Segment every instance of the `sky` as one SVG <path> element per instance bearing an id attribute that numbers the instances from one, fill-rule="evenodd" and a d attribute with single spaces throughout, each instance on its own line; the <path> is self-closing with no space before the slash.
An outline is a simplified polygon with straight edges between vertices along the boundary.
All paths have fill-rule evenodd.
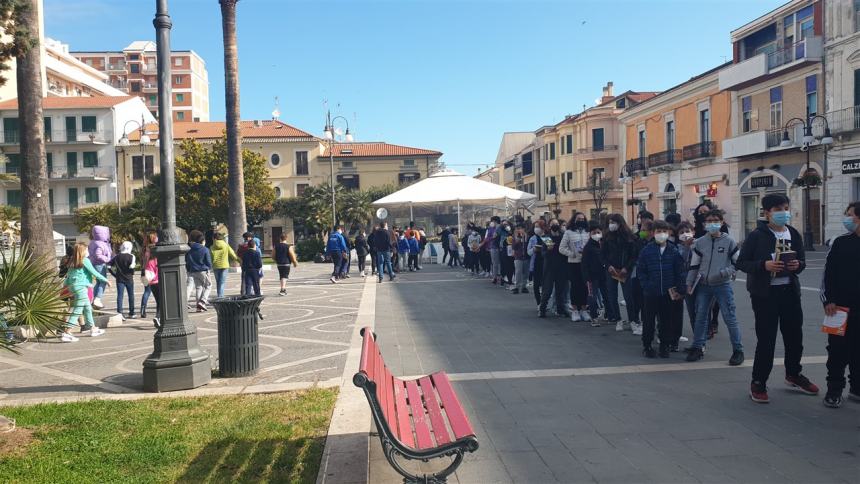
<path id="1" fill-rule="evenodd" d="M 613 81 L 616 95 L 627 90 L 662 91 L 731 59 L 730 31 L 783 4 L 785 0 L 240 0 L 237 5 L 241 119 L 269 119 L 278 97 L 282 121 L 319 136 L 324 128 L 326 107 L 347 119 L 357 141 L 380 141 L 441 151 L 445 165 L 467 175 L 494 163 L 503 132 L 532 131 L 593 105 L 606 81 Z M 154 40 L 155 0 L 45 0 L 45 35 L 70 44 L 72 51 L 120 50 L 135 40 Z M 210 120 L 224 120 L 223 50 L 220 10 L 217 0 L 169 0 L 173 50 L 194 50 L 205 60 L 210 80 Z"/>

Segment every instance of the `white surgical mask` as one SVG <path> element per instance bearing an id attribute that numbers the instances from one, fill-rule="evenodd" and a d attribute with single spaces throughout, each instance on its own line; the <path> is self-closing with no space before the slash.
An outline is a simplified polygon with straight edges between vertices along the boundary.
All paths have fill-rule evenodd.
<path id="1" fill-rule="evenodd" d="M 618 230 L 619 226 L 617 223 L 609 223 L 608 226 L 609 230 L 614 232 Z"/>
<path id="2" fill-rule="evenodd" d="M 599 242 L 602 238 L 602 234 L 600 233 L 596 233 L 591 235 L 591 239 L 595 241 L 595 242 Z"/>
<path id="3" fill-rule="evenodd" d="M 540 236 L 542 236 L 544 232 L 542 231 L 544 230 L 539 227 L 537 227 L 534 229 L 535 235 Z"/>
<path id="4" fill-rule="evenodd" d="M 693 238 L 693 234 L 688 232 L 684 232 L 679 235 L 681 241 L 687 241 Z"/>
<path id="5" fill-rule="evenodd" d="M 493 228 L 496 226 L 496 223 L 494 222 L 490 222 L 490 227 L 494 227 Z"/>
<path id="6" fill-rule="evenodd" d="M 656 242 L 661 245 L 665 243 L 668 239 L 670 234 L 663 232 L 659 233 L 656 233 L 654 237 Z"/>

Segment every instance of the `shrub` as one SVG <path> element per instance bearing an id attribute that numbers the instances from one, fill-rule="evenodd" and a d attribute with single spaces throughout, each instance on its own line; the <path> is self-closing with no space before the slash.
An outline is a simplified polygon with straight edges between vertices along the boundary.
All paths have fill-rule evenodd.
<path id="1" fill-rule="evenodd" d="M 320 253 L 324 251 L 325 245 L 323 241 L 315 238 L 309 238 L 300 241 L 295 244 L 295 248 L 297 259 L 302 262 L 313 261 L 316 254 Z"/>

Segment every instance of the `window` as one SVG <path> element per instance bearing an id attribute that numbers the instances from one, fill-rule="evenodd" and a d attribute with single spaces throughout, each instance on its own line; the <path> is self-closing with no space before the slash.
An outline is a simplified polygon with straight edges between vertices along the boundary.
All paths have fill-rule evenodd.
<path id="1" fill-rule="evenodd" d="M 403 160 L 403 166 L 407 166 L 412 167 L 410 166 L 415 166 L 415 160 L 413 159 L 409 159 L 407 160 Z"/>
<path id="2" fill-rule="evenodd" d="M 274 189 L 276 197 L 277 198 L 281 198 L 282 194 L 281 188 L 276 186 Z"/>
<path id="3" fill-rule="evenodd" d="M 746 133 L 751 131 L 752 114 L 751 97 L 747 96 L 742 98 L 742 103 L 743 121 L 742 132 Z"/>
<path id="4" fill-rule="evenodd" d="M 83 152 L 83 168 L 93 168 L 98 166 L 98 152 Z"/>
<path id="5" fill-rule="evenodd" d="M 348 160 L 344 160 L 342 161 L 341 162 L 341 168 L 353 168 L 354 166 L 353 162 L 352 160 L 346 161 Z"/>
<path id="6" fill-rule="evenodd" d="M 615 107 L 619 109 L 623 109 L 626 107 L 625 98 L 621 97 L 623 98 L 618 99 L 615 104 Z"/>
<path id="7" fill-rule="evenodd" d="M 97 121 L 95 116 L 81 116 L 81 132 L 97 132 Z"/>
<path id="8" fill-rule="evenodd" d="M 817 114 L 818 103 L 817 92 L 817 75 L 812 75 L 805 78 L 806 90 L 806 113 L 807 119 L 810 119 Z"/>
<path id="9" fill-rule="evenodd" d="M 568 190 L 572 190 L 573 186 L 573 175 L 575 175 L 571 172 L 567 172 L 566 175 L 566 185 Z"/>
<path id="10" fill-rule="evenodd" d="M 139 54 L 130 54 L 129 56 L 129 60 L 131 60 L 136 61 L 140 59 Z"/>
<path id="11" fill-rule="evenodd" d="M 270 162 L 271 166 L 275 167 L 279 166 L 281 161 L 280 159 L 280 155 L 277 153 L 272 153 L 270 157 Z"/>
<path id="12" fill-rule="evenodd" d="M 521 171 L 523 176 L 531 175 L 533 172 L 533 162 L 531 158 L 525 159 L 525 156 L 522 163 Z"/>
<path id="13" fill-rule="evenodd" d="M 666 124 L 666 146 L 667 150 L 674 150 L 674 142 L 675 134 L 674 121 L 667 121 Z"/>
<path id="14" fill-rule="evenodd" d="M 15 143 L 19 142 L 20 137 L 19 132 L 19 127 L 18 118 L 4 118 L 3 120 L 4 138 L 6 143 Z"/>
<path id="15" fill-rule="evenodd" d="M 131 88 L 131 92 L 140 92 L 141 90 L 141 86 L 140 82 L 136 82 L 134 81 L 130 83 Z"/>
<path id="16" fill-rule="evenodd" d="M 72 177 L 77 176 L 78 169 L 77 156 L 77 152 L 66 152 L 66 166 L 67 176 Z"/>
<path id="17" fill-rule="evenodd" d="M 556 194 L 557 192 L 557 188 L 556 177 L 554 176 L 549 178 L 549 186 L 548 193 L 551 194 Z"/>
<path id="18" fill-rule="evenodd" d="M 177 93 L 176 96 L 176 102 L 184 102 L 184 94 L 182 93 Z"/>
<path id="19" fill-rule="evenodd" d="M 398 183 L 401 185 L 412 183 L 420 179 L 420 173 L 400 173 L 398 176 Z"/>
<path id="20" fill-rule="evenodd" d="M 309 186 L 309 184 L 305 184 L 301 183 L 303 184 L 297 184 L 296 187 L 296 196 L 302 196 L 304 192 Z"/>
<path id="21" fill-rule="evenodd" d="M 549 144 L 549 150 L 550 154 L 549 159 L 554 160 L 556 157 L 556 149 L 555 142 L 553 142 Z"/>
<path id="22" fill-rule="evenodd" d="M 46 153 L 47 174 L 50 179 L 52 177 L 53 167 L 53 160 L 52 153 L 50 152 L 46 152 Z"/>
<path id="23" fill-rule="evenodd" d="M 337 175 L 336 182 L 341 185 L 347 190 L 357 190 L 360 188 L 359 183 L 359 175 Z"/>
<path id="24" fill-rule="evenodd" d="M 699 127 L 700 131 L 699 136 L 701 142 L 709 142 L 711 138 L 710 137 L 710 113 L 708 109 L 706 109 L 699 112 Z"/>
<path id="25" fill-rule="evenodd" d="M 775 87 L 770 90 L 770 125 L 771 129 L 778 129 L 782 127 L 782 91 L 781 87 Z"/>
<path id="26" fill-rule="evenodd" d="M 592 147 L 593 151 L 604 151 L 604 128 L 597 128 L 592 130 Z"/>
<path id="27" fill-rule="evenodd" d="M 179 75 L 174 77 L 174 84 L 182 84 L 183 82 L 183 76 L 179 76 Z"/>
<path id="28" fill-rule="evenodd" d="M 85 203 L 92 204 L 99 203 L 99 189 L 96 187 L 89 187 L 85 189 Z"/>
<path id="29" fill-rule="evenodd" d="M 174 59 L 174 66 L 181 67 L 183 64 L 182 58 L 178 57 L 177 57 L 175 58 Z"/>
<path id="30" fill-rule="evenodd" d="M 20 154 L 7 154 L 6 156 L 7 160 L 5 169 L 5 173 L 9 174 L 13 174 L 19 177 L 20 173 Z"/>
<path id="31" fill-rule="evenodd" d="M 573 151 L 573 136 L 569 134 L 565 136 L 566 149 L 565 153 L 570 155 Z"/>
<path id="32" fill-rule="evenodd" d="M 638 154 L 640 158 L 644 158 L 646 155 L 646 133 L 644 129 L 643 129 L 638 132 Z"/>
<path id="33" fill-rule="evenodd" d="M 157 105 L 157 95 L 151 94 L 148 97 L 148 101 L 150 105 Z"/>
<path id="34" fill-rule="evenodd" d="M 21 207 L 21 190 L 14 190 L 6 189 L 6 201 L 9 206 L 16 207 Z"/>
<path id="35" fill-rule="evenodd" d="M 854 0 L 854 20 L 855 32 L 860 32 L 860 0 Z M 857 103 L 854 104 L 857 105 Z"/>
<path id="36" fill-rule="evenodd" d="M 43 122 L 43 128 L 45 140 L 49 143 L 52 139 L 52 117 L 44 117 Z"/>
<path id="37" fill-rule="evenodd" d="M 139 74 L 140 72 L 140 64 L 136 63 L 132 63 L 134 64 L 130 64 L 130 72 L 134 74 Z"/>
<path id="38" fill-rule="evenodd" d="M 308 158 L 308 151 L 296 151 L 295 154 L 295 165 L 296 175 L 301 175 L 305 176 L 309 175 Z"/>
<path id="39" fill-rule="evenodd" d="M 185 119 L 185 112 L 180 111 L 178 112 L 177 113 L 177 120 L 180 121 L 184 121 Z"/>

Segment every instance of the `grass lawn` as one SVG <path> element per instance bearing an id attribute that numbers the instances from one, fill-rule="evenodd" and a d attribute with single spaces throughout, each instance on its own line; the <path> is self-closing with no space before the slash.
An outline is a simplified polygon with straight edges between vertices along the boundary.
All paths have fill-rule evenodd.
<path id="1" fill-rule="evenodd" d="M 0 414 L 16 419 L 19 429 L 9 434 L 0 434 L 0 481 L 41 483 L 92 482 L 154 483 L 175 482 L 193 483 L 212 482 L 315 482 L 327 430 L 336 396 L 336 389 L 314 389 L 308 391 L 279 394 L 188 398 L 160 398 L 131 401 L 99 401 L 15 407 L 0 407 Z"/>

